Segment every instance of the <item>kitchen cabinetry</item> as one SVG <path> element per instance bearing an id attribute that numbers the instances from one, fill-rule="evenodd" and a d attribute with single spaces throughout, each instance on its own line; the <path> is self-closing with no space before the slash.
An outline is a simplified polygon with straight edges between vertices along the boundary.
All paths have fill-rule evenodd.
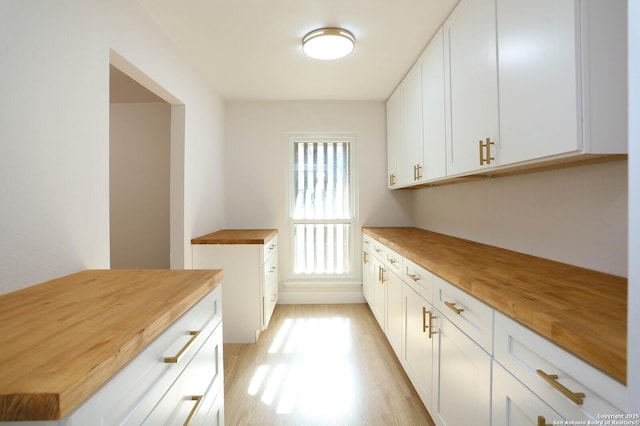
<path id="1" fill-rule="evenodd" d="M 224 343 L 255 343 L 261 331 L 267 328 L 278 298 L 278 242 L 276 230 L 223 230 L 192 239 L 192 269 L 223 269 L 225 282 L 223 289 L 223 314 L 225 318 Z"/>
<path id="2" fill-rule="evenodd" d="M 414 228 L 365 228 L 364 241 L 377 249 L 381 259 L 392 258 L 395 265 L 402 265 L 400 276 L 403 281 L 402 341 L 399 359 L 430 414 L 438 425 L 476 424 L 489 425 L 551 424 L 555 420 L 597 420 L 597 414 L 619 414 L 625 412 L 627 391 L 625 385 L 612 377 L 624 377 L 624 338 L 624 316 L 617 312 L 616 307 L 625 305 L 626 283 L 624 279 Z M 576 352 L 610 374 L 606 374 L 555 344 L 567 334 L 571 336 L 570 344 Z M 547 323 L 540 333 L 551 327 L 554 333 L 546 338 L 506 316 L 504 312 L 519 316 L 531 328 Z M 388 323 L 382 327 L 391 343 L 393 338 Z M 607 323 L 589 321 L 594 317 L 607 318 Z M 590 288 L 589 294 L 584 294 L 583 288 Z M 587 330 L 577 334 L 571 330 Z"/>
<path id="3" fill-rule="evenodd" d="M 521 426 L 525 425 L 538 426 L 543 426 L 552 425 L 554 421 L 560 421 L 564 420 L 560 415 L 551 409 L 548 405 L 508 372 L 498 363 L 494 361 L 493 365 L 492 388 L 492 426 Z"/>
<path id="4" fill-rule="evenodd" d="M 625 102 L 626 96 L 625 1 L 605 2 L 586 0 L 497 0 L 500 125 L 500 164 L 510 164 L 557 155 L 626 153 L 626 121 Z"/>
<path id="5" fill-rule="evenodd" d="M 426 408 L 429 412 L 433 412 L 433 382 L 434 364 L 433 357 L 440 351 L 436 344 L 437 340 L 432 328 L 436 312 L 431 303 L 433 288 L 433 275 L 409 261 L 405 258 L 403 266 L 403 277 L 404 281 L 403 290 L 404 301 L 403 330 L 404 352 L 403 350 L 402 364 L 408 376 Z"/>
<path id="6" fill-rule="evenodd" d="M 25 426 L 117 425 L 166 424 L 170 417 L 173 424 L 181 424 L 191 417 L 191 424 L 201 424 L 212 414 L 223 424 L 223 361 L 222 342 L 221 271 L 130 271 L 88 270 L 3 296 L 0 300 L 1 311 L 11 316 L 2 318 L 2 326 L 16 329 L 15 321 L 29 338 L 13 337 L 2 342 L 3 351 L 16 368 L 3 377 L 0 393 L 0 418 L 6 425 Z M 12 312 L 13 296 L 21 301 L 19 311 Z M 35 340 L 43 347 L 42 352 L 32 345 Z M 0 336 L 11 336 L 6 329 Z"/>
<path id="7" fill-rule="evenodd" d="M 409 72 L 400 85 L 402 104 L 401 111 L 402 133 L 401 146 L 402 160 L 401 164 L 402 168 L 400 184 L 404 185 L 420 181 L 424 166 L 423 159 L 423 132 L 422 109 L 422 76 L 420 63 L 417 63 Z"/>
<path id="8" fill-rule="evenodd" d="M 369 304 L 373 304 L 374 268 L 370 251 L 365 248 L 363 251 L 362 265 L 363 269 L 363 294 L 366 300 Z"/>
<path id="9" fill-rule="evenodd" d="M 574 420 L 598 420 L 597 414 L 619 414 L 623 412 L 626 391 L 624 386 L 575 357 L 500 313 L 496 313 L 495 330 L 496 334 L 495 347 L 495 359 L 544 401 L 563 418 Z"/>
<path id="10" fill-rule="evenodd" d="M 495 0 L 461 0 L 443 26 L 445 47 L 445 82 L 447 89 L 445 97 L 448 130 L 446 135 L 447 157 L 447 172 L 449 176 L 472 172 L 497 164 L 499 143 L 498 104 L 498 86 L 496 48 L 496 31 Z"/>
<path id="11" fill-rule="evenodd" d="M 491 407 L 491 356 L 486 352 L 445 317 L 441 315 L 433 323 L 436 335 L 438 352 L 434 357 L 436 364 L 434 371 L 435 402 L 431 415 L 438 426 L 451 425 L 490 425 Z"/>
<path id="12" fill-rule="evenodd" d="M 435 48 L 439 43 L 440 32 L 436 34 L 414 68 L 422 67 L 422 117 L 415 119 L 411 113 L 393 111 L 397 120 L 415 120 L 415 123 L 402 122 L 404 130 L 423 125 L 423 158 L 413 160 L 414 180 L 401 180 L 394 188 L 496 176 L 575 163 L 624 158 L 627 151 L 626 3 L 622 1 L 604 2 L 597 0 L 461 0 L 441 28 L 444 45 L 444 82 L 434 66 L 437 62 Z M 429 121 L 429 111 L 437 111 L 441 101 L 436 89 L 443 84 L 446 131 L 431 136 L 428 132 L 440 132 L 439 126 Z M 388 141 L 393 150 L 405 149 L 402 166 L 409 171 L 408 158 L 420 158 L 416 148 L 403 139 L 401 135 Z M 413 69 L 398 88 L 411 87 Z M 446 150 L 439 152 L 440 145 L 435 144 L 444 134 Z M 446 163 L 446 168 L 428 163 L 435 158 Z"/>
<path id="13" fill-rule="evenodd" d="M 402 132 L 401 87 L 399 86 L 390 97 L 387 101 L 386 105 L 387 125 L 387 162 L 388 178 L 387 182 L 389 188 L 394 188 L 400 186 L 401 176 L 401 168 L 402 154 L 401 150 L 402 144 Z"/>

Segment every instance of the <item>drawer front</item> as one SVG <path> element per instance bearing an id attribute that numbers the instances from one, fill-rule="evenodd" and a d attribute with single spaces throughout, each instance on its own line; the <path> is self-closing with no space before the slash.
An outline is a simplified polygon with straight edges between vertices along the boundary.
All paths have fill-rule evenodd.
<path id="1" fill-rule="evenodd" d="M 271 257 L 276 256 L 277 258 L 278 246 L 278 237 L 276 236 L 270 240 L 264 245 L 263 254 L 263 263 L 267 263 Z"/>
<path id="2" fill-rule="evenodd" d="M 405 258 L 402 261 L 403 270 L 402 277 L 403 281 L 409 285 L 414 290 L 424 299 L 432 305 L 433 301 L 434 275 L 430 272 L 411 261 Z"/>
<path id="3" fill-rule="evenodd" d="M 183 372 L 209 335 L 221 323 L 221 286 L 218 286 L 180 318 L 154 341 L 107 384 L 104 394 L 117 396 L 110 407 L 105 409 L 105 424 L 139 424 L 150 411 L 164 392 Z M 191 333 L 200 332 L 197 335 Z"/>
<path id="4" fill-rule="evenodd" d="M 373 253 L 374 249 L 374 240 L 369 236 L 365 234 L 362 234 L 362 239 L 363 249 L 368 251 Z"/>
<path id="5" fill-rule="evenodd" d="M 396 274 L 399 276 L 402 276 L 403 266 L 403 257 L 396 252 L 389 248 L 384 246 L 384 259 L 382 259 L 386 266 Z"/>
<path id="6" fill-rule="evenodd" d="M 222 347 L 222 326 L 218 325 L 189 363 L 181 374 L 169 388 L 148 416 L 140 424 L 153 426 L 160 425 L 169 425 L 188 424 L 198 417 L 205 417 L 206 411 L 203 406 L 207 401 L 207 391 L 211 388 L 221 388 L 223 380 Z"/>
<path id="7" fill-rule="evenodd" d="M 596 415 L 623 413 L 626 406 L 626 387 L 613 379 L 542 337 L 500 313 L 496 313 L 495 324 L 496 339 L 495 346 L 495 359 L 541 398 L 563 417 L 569 419 L 599 420 Z"/>
<path id="8" fill-rule="evenodd" d="M 493 320 L 494 310 L 469 294 L 462 290 L 455 287 L 439 277 L 434 276 L 434 306 L 452 322 L 490 354 L 493 352 Z"/>

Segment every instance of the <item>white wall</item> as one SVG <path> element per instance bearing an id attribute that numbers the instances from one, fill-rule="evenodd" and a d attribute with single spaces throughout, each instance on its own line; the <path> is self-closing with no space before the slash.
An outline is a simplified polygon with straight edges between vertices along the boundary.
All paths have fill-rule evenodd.
<path id="1" fill-rule="evenodd" d="M 640 1 L 629 0 L 628 4 L 629 8 L 629 43 L 628 47 L 629 57 L 629 140 L 629 255 L 629 289 L 628 293 L 629 301 L 628 326 L 628 385 L 630 398 L 629 413 L 640 413 L 640 365 L 637 361 L 640 357 L 640 263 L 637 259 L 640 259 L 640 122 L 638 118 L 640 114 L 640 26 L 636 24 L 640 21 Z"/>
<path id="2" fill-rule="evenodd" d="M 170 267 L 170 143 L 171 107 L 168 103 L 111 103 L 110 108 L 110 252 L 111 268 L 118 269 L 146 268 L 151 269 L 166 269 Z"/>
<path id="3" fill-rule="evenodd" d="M 627 276 L 627 160 L 622 160 L 593 165 L 568 168 L 423 189 L 414 192 L 414 221 L 418 227 L 496 246 L 622 276 Z"/>
<path id="4" fill-rule="evenodd" d="M 109 73 L 110 51 L 116 52 L 155 85 L 154 91 L 166 99 L 172 95 L 172 100 L 184 104 L 184 202 L 177 200 L 183 213 L 182 252 L 171 254 L 190 265 L 189 239 L 199 233 L 221 227 L 223 222 L 222 127 L 223 103 L 184 62 L 163 34 L 134 0 L 117 0 L 89 2 L 78 0 L 1 0 L 0 8 L 0 219 L 0 294 L 87 268 L 109 268 Z"/>
<path id="5" fill-rule="evenodd" d="M 409 194 L 386 191 L 386 125 L 385 106 L 383 102 L 340 102 L 336 101 L 268 102 L 235 101 L 226 103 L 225 134 L 225 179 L 231 189 L 226 193 L 226 228 L 277 228 L 279 232 L 279 249 L 280 283 L 290 281 L 291 258 L 290 235 L 288 227 L 288 209 L 286 196 L 288 167 L 287 132 L 348 132 L 357 134 L 358 223 L 355 229 L 359 230 L 363 226 L 400 226 L 410 224 L 409 213 Z M 321 289 L 307 286 L 303 289 L 286 284 L 281 289 L 281 301 L 308 301 L 353 300 L 341 298 L 340 289 L 325 287 Z M 351 288 L 348 292 L 362 299 L 361 290 Z M 292 295 L 304 292 L 299 298 Z"/>

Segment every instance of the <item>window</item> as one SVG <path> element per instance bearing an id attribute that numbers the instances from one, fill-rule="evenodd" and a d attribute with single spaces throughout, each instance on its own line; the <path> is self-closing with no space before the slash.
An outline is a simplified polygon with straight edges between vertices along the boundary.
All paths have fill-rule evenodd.
<path id="1" fill-rule="evenodd" d="M 327 135 L 323 137 L 291 136 L 292 168 L 291 218 L 293 242 L 293 274 L 298 275 L 316 275 L 343 276 L 352 274 L 352 257 L 354 218 L 354 195 L 352 165 L 354 135 Z"/>

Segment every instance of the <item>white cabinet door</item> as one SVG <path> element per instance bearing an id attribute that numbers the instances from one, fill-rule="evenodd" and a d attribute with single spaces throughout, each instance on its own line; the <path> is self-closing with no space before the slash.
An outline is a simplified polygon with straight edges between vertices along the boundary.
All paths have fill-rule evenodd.
<path id="1" fill-rule="evenodd" d="M 401 120 L 402 124 L 402 160 L 401 185 L 409 185 L 420 181 L 420 172 L 423 167 L 423 139 L 422 116 L 422 76 L 420 64 L 416 64 L 407 75 L 401 84 L 402 104 L 401 110 L 402 114 Z"/>
<path id="2" fill-rule="evenodd" d="M 439 426 L 445 426 L 472 425 L 477 426 L 490 425 L 491 395 L 491 356 L 462 332 L 438 311 L 437 322 L 438 353 L 436 358 L 437 366 L 434 372 L 436 391 L 434 395 L 436 399 L 434 409 L 431 413 L 434 420 Z"/>
<path id="3" fill-rule="evenodd" d="M 498 363 L 494 361 L 493 365 L 492 398 L 492 426 L 523 426 L 527 425 L 536 426 L 541 425 L 562 424 L 564 419 L 524 385 L 514 377 Z"/>
<path id="4" fill-rule="evenodd" d="M 436 335 L 429 332 L 432 317 L 435 309 L 410 286 L 406 284 L 403 287 L 404 297 L 404 355 L 402 359 L 405 370 L 427 410 L 432 412 L 433 343 Z"/>
<path id="5" fill-rule="evenodd" d="M 363 266 L 362 264 L 363 272 L 363 294 L 368 304 L 371 305 L 373 302 L 373 286 L 375 285 L 374 274 L 373 257 L 369 251 L 363 249 Z"/>
<path id="6" fill-rule="evenodd" d="M 373 302 L 370 306 L 382 330 L 386 330 L 386 326 L 385 322 L 386 316 L 386 288 L 384 280 L 385 268 L 383 264 L 379 259 L 374 257 L 373 262 L 374 281 L 373 288 Z"/>
<path id="7" fill-rule="evenodd" d="M 388 100 L 386 105 L 387 119 L 387 162 L 388 176 L 387 183 L 389 188 L 399 187 L 401 178 L 401 170 L 400 170 L 402 158 L 401 148 L 402 144 L 402 132 L 401 89 L 399 86 Z"/>
<path id="8" fill-rule="evenodd" d="M 388 339 L 398 358 L 402 360 L 402 339 L 403 305 L 403 299 L 402 290 L 403 284 L 399 276 L 389 269 L 387 269 L 384 274 L 386 290 L 386 327 L 385 332 Z"/>
<path id="9" fill-rule="evenodd" d="M 473 171 L 498 164 L 499 133 L 498 112 L 498 104 L 495 0 L 462 0 L 444 24 L 445 56 L 445 74 L 448 90 L 445 97 L 448 117 L 447 148 L 447 175 L 455 175 Z M 481 149 L 480 144 L 488 141 L 492 143 L 489 155 L 486 148 Z"/>
<path id="10" fill-rule="evenodd" d="M 422 116 L 423 138 L 423 165 L 419 173 L 420 181 L 428 181 L 446 176 L 445 115 L 444 49 L 443 31 L 442 27 L 432 39 L 424 52 L 421 63 L 422 81 Z"/>
<path id="11" fill-rule="evenodd" d="M 579 63 L 578 38 L 580 29 L 578 25 L 578 3 L 574 0 L 498 0 L 497 4 L 500 123 L 500 161 L 501 165 L 579 150 L 583 149 L 581 130 L 581 103 L 579 89 Z"/>

